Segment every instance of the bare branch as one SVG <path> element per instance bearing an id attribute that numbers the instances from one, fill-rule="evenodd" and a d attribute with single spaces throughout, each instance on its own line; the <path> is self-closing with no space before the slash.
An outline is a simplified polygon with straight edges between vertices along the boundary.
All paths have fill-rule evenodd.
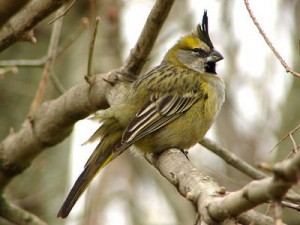
<path id="1" fill-rule="evenodd" d="M 12 60 L 0 60 L 0 67 L 9 66 L 27 67 L 39 67 L 43 66 L 46 62 L 47 60 L 47 56 L 45 56 L 39 59 L 27 60 L 29 59 Z"/>
<path id="2" fill-rule="evenodd" d="M 51 24 L 67 14 L 73 6 L 75 4 L 76 0 L 73 0 L 70 5 L 65 9 L 67 10 L 64 10 L 61 14 L 57 15 L 58 16 L 49 22 L 47 23 L 50 24 Z"/>
<path id="3" fill-rule="evenodd" d="M 36 0 L 32 0 L 26 5 L 14 16 L 0 28 L 0 51 L 4 50 L 12 44 L 21 39 L 23 34 L 33 29 L 38 23 L 49 15 L 65 3 L 70 0 L 42 0 L 44 1 Z"/>
<path id="4" fill-rule="evenodd" d="M 85 17 L 81 19 L 80 26 L 77 26 L 77 27 L 74 32 L 70 34 L 66 40 L 59 46 L 56 52 L 57 52 L 55 57 L 59 57 L 71 44 L 73 44 L 86 29 L 89 25 L 89 19 Z M 11 66 L 24 67 L 39 67 L 44 66 L 47 61 L 48 57 L 47 54 L 39 59 L 34 59 L 30 60 L 26 59 L 12 60 L 0 60 L 0 67 L 7 67 Z"/>
<path id="5" fill-rule="evenodd" d="M 236 155 L 213 141 L 207 138 L 203 138 L 199 143 L 205 147 L 209 150 L 217 155 L 227 162 L 230 165 L 245 174 L 254 179 L 260 179 L 267 178 L 268 176 L 262 172 L 258 170 L 249 164 L 244 161 Z M 286 199 L 292 202 L 297 204 L 299 208 L 300 199 L 300 195 L 292 190 L 289 190 L 289 191 L 285 198 Z M 268 164 L 261 163 L 259 166 L 263 167 L 265 170 L 270 167 L 272 168 L 267 170 L 272 173 L 274 167 Z M 291 131 L 291 132 L 295 132 L 296 128 Z M 288 204 L 282 203 L 286 206 Z M 296 206 L 293 207 L 296 208 Z"/>
<path id="6" fill-rule="evenodd" d="M 47 58 L 47 60 L 45 64 L 43 72 L 42 77 L 37 90 L 34 98 L 31 105 L 30 110 L 28 114 L 29 116 L 33 114 L 35 112 L 42 102 L 46 89 L 48 82 L 49 77 L 52 72 L 54 64 L 56 58 L 56 54 L 59 42 L 59 40 L 61 32 L 62 24 L 63 20 L 62 19 L 58 21 L 53 25 L 53 27 L 50 42 L 48 49 Z M 59 10 L 58 10 L 56 14 L 60 16 L 61 12 L 65 10 L 65 7 L 63 7 Z"/>
<path id="7" fill-rule="evenodd" d="M 24 0 L 20 1 L 16 0 L 17 1 L 0 1 L 0 27 L 11 17 L 15 14 L 23 7 L 27 4 L 29 0 Z"/>
<path id="8" fill-rule="evenodd" d="M 274 215 L 275 219 L 275 225 L 282 225 L 282 207 L 281 202 L 277 201 L 276 201 L 272 204 L 274 204 L 273 208 L 274 206 L 275 217 Z"/>
<path id="9" fill-rule="evenodd" d="M 0 145 L 0 159 L 1 163 L 0 178 L 0 190 L 2 190 L 12 178 L 29 166 L 32 160 L 45 149 L 58 143 L 65 139 L 70 133 L 75 122 L 86 117 L 90 114 L 98 109 L 109 106 L 105 97 L 107 90 L 111 87 L 108 83 L 103 81 L 103 77 L 107 77 L 109 74 L 102 74 L 104 75 L 94 76 L 93 82 L 91 86 L 85 83 L 75 86 L 69 90 L 63 95 L 56 99 L 51 101 L 44 102 L 30 118 L 30 120 L 25 121 L 21 129 L 16 133 L 12 133 L 4 139 Z"/>
<path id="10" fill-rule="evenodd" d="M 293 144 L 293 150 L 292 151 L 294 154 L 297 153 L 298 148 L 295 140 L 293 137 L 293 136 L 290 132 L 289 136 Z"/>
<path id="11" fill-rule="evenodd" d="M 285 61 L 278 52 L 275 48 L 272 43 L 267 36 L 264 31 L 261 27 L 253 13 L 250 7 L 248 0 L 244 0 L 245 4 L 246 7 L 249 14 L 255 25 L 264 39 L 267 44 L 270 48 L 274 54 L 278 59 L 284 68 L 285 68 L 286 72 L 290 73 L 296 77 L 300 78 L 300 74 L 294 71 L 289 67 Z"/>
<path id="12" fill-rule="evenodd" d="M 265 202 L 269 200 L 273 200 L 278 201 L 282 199 L 287 192 L 291 187 L 293 185 L 299 183 L 300 159 L 300 153 L 297 153 L 294 158 L 278 163 L 274 165 L 274 176 L 272 177 L 263 179 L 258 181 L 254 181 L 250 183 L 241 190 L 231 193 L 224 197 L 217 200 L 211 202 L 208 207 L 209 214 L 214 218 L 228 218 L 228 216 L 232 216 L 237 215 L 245 211 Z"/>
<path id="13" fill-rule="evenodd" d="M 217 222 L 215 221 L 221 222 L 227 218 L 236 216 L 263 203 L 265 203 L 271 200 L 281 200 L 294 183 L 295 185 L 298 181 L 300 168 L 300 153 L 297 153 L 294 158 L 277 164 L 274 167 L 274 176 L 260 180 L 251 182 L 241 190 L 230 193 L 224 196 L 219 193 L 220 187 L 210 178 L 202 174 L 186 160 L 183 155 L 179 156 L 180 155 L 173 150 L 162 153 L 159 157 L 146 157 L 160 172 L 165 177 L 178 189 L 179 193 L 192 202 L 197 203 L 198 207 L 198 211 L 203 219 L 209 224 L 210 221 Z M 262 222 L 260 224 L 266 224 L 268 223 Z M 206 218 L 207 214 L 210 218 Z"/>
<path id="14" fill-rule="evenodd" d="M 297 210 L 295 211 L 300 211 L 300 207 L 299 204 L 292 203 L 285 201 L 283 201 L 281 202 L 282 206 L 292 209 Z"/>
<path id="15" fill-rule="evenodd" d="M 92 75 L 92 71 L 93 55 L 95 42 L 98 29 L 100 18 L 101 17 L 97 17 L 95 20 L 95 24 L 93 34 L 92 32 L 92 37 L 91 37 L 89 49 L 88 61 L 87 70 L 87 74 L 86 76 L 90 77 Z"/>
<path id="16" fill-rule="evenodd" d="M 148 57 L 160 30 L 164 22 L 168 15 L 173 4 L 174 0 L 165 0 L 163 1 L 156 1 L 148 17 L 141 34 L 134 48 L 132 49 L 130 54 L 126 61 L 125 65 L 122 69 L 126 74 L 128 79 L 133 79 L 138 76 Z"/>
<path id="17" fill-rule="evenodd" d="M 280 141 L 270 150 L 270 152 L 274 150 L 275 148 L 279 146 L 279 144 L 281 144 L 285 139 L 291 135 L 292 135 L 300 128 L 300 124 L 297 125 L 297 126 L 290 131 L 285 135 L 284 134 L 284 138 L 283 136 Z"/>
<path id="18" fill-rule="evenodd" d="M 209 214 L 214 218 L 224 219 L 233 216 L 238 215 L 263 203 L 267 202 L 271 199 L 279 199 L 284 196 L 292 184 L 281 181 L 279 181 L 275 178 L 266 178 L 262 180 L 253 181 L 238 191 L 229 193 L 229 194 L 222 198 L 215 199 L 209 203 L 208 208 Z"/>
<path id="19" fill-rule="evenodd" d="M 238 219 L 239 223 L 243 224 L 256 225 L 274 225 L 274 219 L 265 215 L 258 213 L 253 210 L 249 210 L 245 215 L 245 213 L 238 216 Z"/>
<path id="20" fill-rule="evenodd" d="M 199 143 L 205 147 L 209 150 L 216 154 L 223 159 L 230 165 L 242 172 L 250 177 L 254 179 L 261 179 L 267 177 L 267 175 L 263 173 L 244 161 L 236 155 L 209 139 L 207 138 L 203 138 Z"/>
<path id="21" fill-rule="evenodd" d="M 7 201 L 7 200 L 2 197 L 0 199 L 0 206 L 1 204 L 0 211 L 0 216 L 4 218 L 8 221 L 14 224 L 18 224 L 35 225 L 47 225 L 47 224 L 36 216 Z"/>
<path id="22" fill-rule="evenodd" d="M 263 180 L 251 182 L 247 187 L 238 192 L 229 193 L 228 195 L 224 196 L 219 192 L 220 186 L 210 177 L 202 173 L 194 166 L 187 159 L 179 150 L 173 149 L 161 153 L 159 156 L 147 155 L 144 157 L 170 182 L 175 186 L 180 194 L 198 206 L 198 211 L 200 214 L 201 220 L 206 222 L 206 224 L 219 224 L 227 218 L 236 217 L 238 221 L 246 221 L 257 224 L 269 225 L 274 224 L 274 220 L 271 218 L 250 210 L 246 212 L 245 208 L 251 209 L 256 206 L 251 200 L 257 200 L 255 195 L 260 194 L 264 197 L 263 202 L 267 202 L 268 198 L 266 198 L 266 188 L 265 184 L 270 184 L 269 181 L 273 178 L 267 178 Z M 246 199 L 243 194 L 245 190 L 248 195 L 249 193 L 249 199 Z M 259 186 L 252 184 L 255 182 L 260 182 Z M 243 211 L 239 211 L 239 206 L 243 206 Z M 230 198 L 235 200 L 233 201 L 229 201 Z M 258 188 L 263 186 L 263 189 Z"/>

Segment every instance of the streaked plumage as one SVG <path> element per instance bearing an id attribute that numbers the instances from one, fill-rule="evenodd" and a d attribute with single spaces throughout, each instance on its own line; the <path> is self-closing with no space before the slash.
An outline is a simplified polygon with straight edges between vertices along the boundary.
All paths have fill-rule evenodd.
<path id="1" fill-rule="evenodd" d="M 191 147 L 201 140 L 214 121 L 224 100 L 224 84 L 221 78 L 215 74 L 215 63 L 223 58 L 214 48 L 208 34 L 208 21 L 206 11 L 203 17 L 202 26 L 198 25 L 196 31 L 181 38 L 166 54 L 161 64 L 136 80 L 129 88 L 122 102 L 98 113 L 94 119 L 101 121 L 102 125 L 87 142 L 101 140 L 86 164 L 84 170 L 77 180 L 57 215 L 63 218 L 67 216 L 78 199 L 93 178 L 102 168 L 132 145 L 143 152 L 158 153 L 170 148 L 186 149 Z"/>

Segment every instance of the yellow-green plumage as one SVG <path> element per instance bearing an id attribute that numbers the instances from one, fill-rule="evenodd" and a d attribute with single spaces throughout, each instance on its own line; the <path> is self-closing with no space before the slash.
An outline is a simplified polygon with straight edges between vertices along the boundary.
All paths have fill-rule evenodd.
<path id="1" fill-rule="evenodd" d="M 207 15 L 205 11 L 203 18 L 202 26 L 198 26 L 196 31 L 180 39 L 166 54 L 161 64 L 142 76 L 128 87 L 128 91 L 120 103 L 100 112 L 95 118 L 103 124 L 88 141 L 101 140 L 86 164 L 84 170 L 76 182 L 60 210 L 58 216 L 63 217 L 67 216 L 78 199 L 93 178 L 102 168 L 132 145 L 141 151 L 151 153 L 159 153 L 170 148 L 186 149 L 191 147 L 201 140 L 214 121 L 224 100 L 224 84 L 221 78 L 215 73 L 215 63 L 223 58 L 221 54 L 215 51 L 208 35 Z"/>

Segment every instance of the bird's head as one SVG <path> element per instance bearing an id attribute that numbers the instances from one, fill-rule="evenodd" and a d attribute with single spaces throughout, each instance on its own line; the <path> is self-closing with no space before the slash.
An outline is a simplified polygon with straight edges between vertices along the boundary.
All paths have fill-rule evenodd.
<path id="1" fill-rule="evenodd" d="M 216 74 L 215 66 L 216 68 L 216 63 L 224 58 L 219 52 L 215 50 L 213 45 L 210 39 L 208 31 L 208 22 L 207 11 L 204 11 L 204 13 L 202 21 L 202 25 L 198 24 L 196 30 L 178 40 L 178 41 L 166 54 L 164 58 L 163 62 L 170 62 L 182 66 L 187 67 L 193 70 L 203 73 L 211 73 Z"/>

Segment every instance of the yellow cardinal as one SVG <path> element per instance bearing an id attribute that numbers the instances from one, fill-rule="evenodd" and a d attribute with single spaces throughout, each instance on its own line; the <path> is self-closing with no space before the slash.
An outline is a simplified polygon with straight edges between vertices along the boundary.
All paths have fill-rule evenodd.
<path id="1" fill-rule="evenodd" d="M 202 139 L 216 117 L 224 100 L 224 93 L 225 87 L 222 79 L 216 73 L 216 62 L 223 59 L 222 55 L 215 50 L 208 33 L 208 19 L 206 10 L 203 16 L 202 25 L 198 25 L 196 30 L 183 37 L 168 51 L 160 64 L 138 79 L 130 85 L 128 91 L 120 103 L 100 112 L 95 118 L 102 122 L 102 126 L 96 131 L 88 141 L 101 140 L 86 164 L 83 171 L 76 181 L 70 192 L 58 213 L 58 217 L 67 217 L 75 203 L 87 187 L 93 178 L 100 170 L 132 145 L 142 152 L 151 153 L 159 153 L 170 148 L 187 149 L 194 145 Z"/>

